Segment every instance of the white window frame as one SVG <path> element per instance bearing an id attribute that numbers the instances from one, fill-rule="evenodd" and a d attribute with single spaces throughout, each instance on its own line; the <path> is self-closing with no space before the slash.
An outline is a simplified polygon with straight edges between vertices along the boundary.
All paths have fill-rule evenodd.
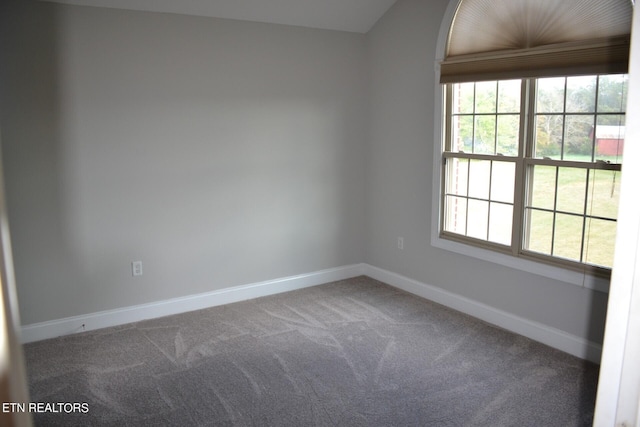
<path id="1" fill-rule="evenodd" d="M 440 227 L 442 210 L 441 206 L 442 200 L 441 194 L 443 186 L 442 159 L 444 144 L 445 120 L 446 116 L 445 103 L 446 87 L 440 83 L 440 63 L 443 59 L 445 54 L 445 48 L 451 26 L 458 4 L 460 0 L 450 0 L 440 28 L 436 50 L 434 91 L 435 95 L 434 104 L 434 129 L 433 160 L 431 232 L 431 243 L 434 247 L 494 263 L 571 284 L 598 291 L 608 293 L 610 279 L 590 274 L 586 271 L 579 271 L 514 256 L 440 237 Z"/>

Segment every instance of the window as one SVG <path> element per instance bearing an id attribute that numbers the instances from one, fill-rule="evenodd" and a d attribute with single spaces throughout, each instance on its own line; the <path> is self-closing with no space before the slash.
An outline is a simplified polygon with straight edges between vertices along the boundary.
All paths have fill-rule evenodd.
<path id="1" fill-rule="evenodd" d="M 611 267 L 615 235 L 619 180 L 623 151 L 627 78 L 626 74 L 598 75 L 455 83 L 446 85 L 446 113 L 442 200 L 442 232 L 443 236 L 509 253 L 578 268 L 588 265 L 595 270 L 606 270 Z"/>
<path id="2" fill-rule="evenodd" d="M 573 271 L 608 277 L 612 264 L 618 202 L 618 193 L 625 139 L 625 115 L 630 28 L 633 5 L 630 0 L 568 0 L 561 2 L 541 2 L 533 0 L 452 0 L 439 38 L 438 82 L 443 91 L 436 105 L 436 137 L 443 143 L 435 148 L 433 245 L 538 273 L 542 261 L 550 278 Z M 578 279 L 573 277 L 566 280 L 578 284 Z M 593 289 L 607 289 L 597 283 Z M 588 287 L 583 275 L 581 284 Z"/>

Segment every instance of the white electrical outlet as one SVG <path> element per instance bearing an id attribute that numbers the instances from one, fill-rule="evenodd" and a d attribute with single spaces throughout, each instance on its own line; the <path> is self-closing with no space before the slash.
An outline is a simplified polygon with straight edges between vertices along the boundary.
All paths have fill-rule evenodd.
<path id="1" fill-rule="evenodd" d="M 397 243 L 398 249 L 403 250 L 404 248 L 404 241 L 403 237 L 398 237 L 398 239 Z"/>
<path id="2" fill-rule="evenodd" d="M 131 263 L 132 267 L 132 275 L 135 276 L 142 276 L 143 274 L 143 272 L 142 261 L 134 261 Z"/>

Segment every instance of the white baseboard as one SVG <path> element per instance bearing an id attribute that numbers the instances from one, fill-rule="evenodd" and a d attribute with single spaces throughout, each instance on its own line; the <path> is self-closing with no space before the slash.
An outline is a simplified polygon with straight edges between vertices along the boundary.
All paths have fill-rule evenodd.
<path id="1" fill-rule="evenodd" d="M 27 343 L 75 333 L 108 327 L 242 301 L 254 298 L 285 292 L 358 276 L 365 275 L 395 287 L 451 308 L 581 358 L 599 363 L 602 351 L 602 346 L 558 329 L 526 319 L 467 298 L 389 271 L 366 264 L 356 264 L 224 289 L 205 293 L 93 313 L 23 326 L 21 330 L 21 342 Z"/>
<path id="2" fill-rule="evenodd" d="M 104 311 L 22 326 L 21 331 L 21 342 L 27 343 L 85 331 L 120 325 L 133 322 L 196 310 L 304 288 L 334 281 L 346 279 L 364 274 L 364 264 L 355 264 L 314 272 L 223 289 L 205 293 L 176 298 L 167 300 Z"/>
<path id="3" fill-rule="evenodd" d="M 570 354 L 600 364 L 602 349 L 601 345 L 584 339 L 561 330 L 533 321 L 515 315 L 450 292 L 437 287 L 426 284 L 386 270 L 365 264 L 364 269 L 364 274 L 382 282 L 472 316 L 515 333 L 529 338 Z"/>

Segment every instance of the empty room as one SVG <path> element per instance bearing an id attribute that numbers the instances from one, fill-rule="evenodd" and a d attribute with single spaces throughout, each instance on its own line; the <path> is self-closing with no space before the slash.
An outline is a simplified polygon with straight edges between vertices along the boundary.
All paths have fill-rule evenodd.
<path id="1" fill-rule="evenodd" d="M 8 425 L 575 426 L 637 425 L 640 379 L 636 291 L 640 213 L 634 183 L 640 181 L 639 124 L 625 118 L 640 114 L 640 76 L 630 0 L 25 0 L 2 0 L 0 7 L 0 130 L 4 195 L 1 226 L 4 309 L 2 414 Z"/>

